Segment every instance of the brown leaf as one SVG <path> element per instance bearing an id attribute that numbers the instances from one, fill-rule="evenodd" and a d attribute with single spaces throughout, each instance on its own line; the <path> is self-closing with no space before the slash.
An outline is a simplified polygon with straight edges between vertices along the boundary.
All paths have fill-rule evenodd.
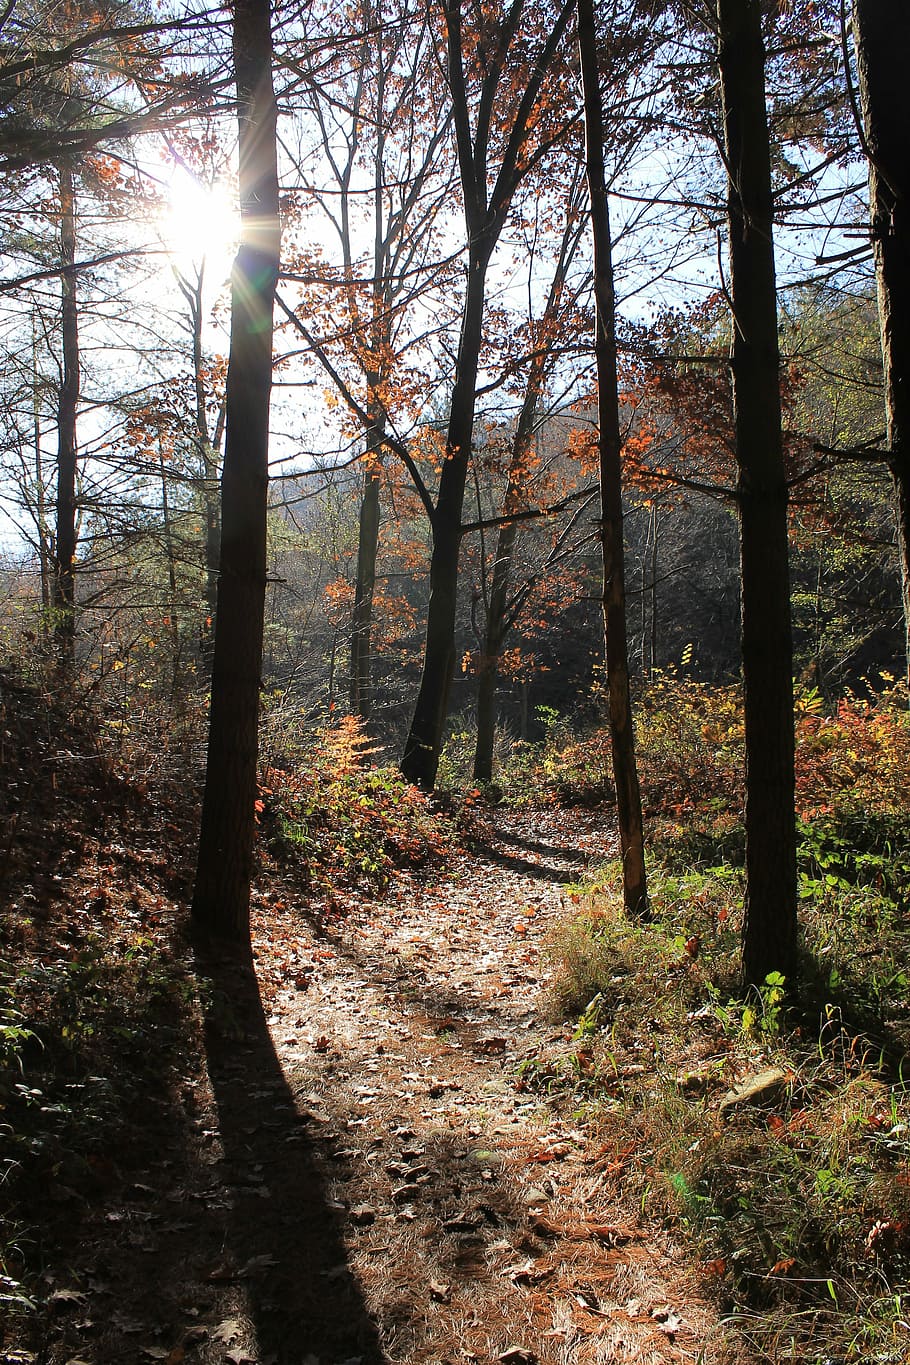
<path id="1" fill-rule="evenodd" d="M 247 1277 L 275 1266 L 279 1263 L 275 1257 L 269 1254 L 263 1254 L 250 1259 L 238 1274 L 243 1277 Z"/>
<path id="2" fill-rule="evenodd" d="M 608 1246 L 617 1246 L 633 1241 L 642 1240 L 644 1234 L 640 1231 L 618 1226 L 592 1223 L 586 1225 L 587 1231 L 591 1237 L 603 1242 Z"/>
<path id="3" fill-rule="evenodd" d="M 508 1266 L 502 1273 L 509 1278 L 517 1285 L 528 1286 L 542 1278 L 546 1272 L 537 1268 L 532 1260 L 529 1259 L 525 1262 Z"/>
<path id="4" fill-rule="evenodd" d="M 212 1339 L 231 1346 L 243 1333 L 243 1325 L 237 1318 L 225 1318 L 212 1333 Z"/>
<path id="5" fill-rule="evenodd" d="M 208 1272 L 205 1278 L 210 1282 L 225 1283 L 232 1283 L 238 1279 L 239 1273 L 236 1267 L 227 1262 L 222 1262 L 215 1266 L 212 1270 Z"/>
<path id="6" fill-rule="evenodd" d="M 57 1307 L 65 1306 L 69 1304 L 84 1304 L 86 1300 L 87 1296 L 84 1292 L 65 1288 L 56 1290 L 48 1297 L 48 1304 Z"/>

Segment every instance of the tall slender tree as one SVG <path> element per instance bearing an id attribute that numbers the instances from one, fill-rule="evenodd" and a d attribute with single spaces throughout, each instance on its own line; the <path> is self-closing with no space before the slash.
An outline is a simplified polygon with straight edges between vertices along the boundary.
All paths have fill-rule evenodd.
<path id="1" fill-rule="evenodd" d="M 563 346 L 579 332 L 583 324 L 576 288 L 570 286 L 569 273 L 585 233 L 586 219 L 582 206 L 584 191 L 583 171 L 579 167 L 566 199 L 566 217 L 556 251 L 552 277 L 540 317 L 527 319 L 530 353 L 523 397 L 510 437 L 504 491 L 489 572 L 486 565 L 484 528 L 480 526 L 480 581 L 478 595 L 483 607 L 483 628 L 477 631 L 479 647 L 474 665 L 477 681 L 477 728 L 473 772 L 475 782 L 492 782 L 496 721 L 496 695 L 501 656 L 508 636 L 541 576 L 569 555 L 570 538 L 580 516 L 577 505 L 557 535 L 549 553 L 519 584 L 513 582 L 522 526 L 531 509 L 537 462 L 534 453 L 535 436 L 544 417 L 544 389 L 564 351 Z"/>
<path id="2" fill-rule="evenodd" d="M 266 526 L 270 398 L 272 377 L 273 308 L 279 265 L 280 239 L 276 104 L 273 87 L 270 0 L 233 0 L 233 55 L 238 105 L 238 176 L 241 216 L 240 244 L 232 277 L 231 335 L 226 399 L 227 423 L 223 471 L 220 567 L 207 770 L 192 912 L 196 926 L 248 946 L 258 747 L 258 727 L 266 574 Z"/>
<path id="3" fill-rule="evenodd" d="M 57 416 L 58 443 L 55 535 L 53 545 L 51 593 L 59 664 L 66 670 L 73 665 L 75 647 L 75 565 L 77 545 L 77 511 L 76 496 L 77 474 L 77 414 L 80 384 L 77 283 L 75 263 L 76 241 L 76 207 L 73 163 L 65 156 L 58 165 L 58 182 L 60 225 L 61 299 L 61 353 Z"/>
<path id="4" fill-rule="evenodd" d="M 423 671 L 401 765 L 405 777 L 421 787 L 432 788 L 435 781 L 456 657 L 455 630 L 464 495 L 473 442 L 477 379 L 483 342 L 487 273 L 519 186 L 534 171 L 576 118 L 574 110 L 551 106 L 545 113 L 541 101 L 547 78 L 563 43 L 574 8 L 574 0 L 543 6 L 532 16 L 525 0 L 477 13 L 479 23 L 468 35 L 463 27 L 462 0 L 446 0 L 443 9 L 448 84 L 451 98 L 467 240 L 466 286 L 442 466 L 431 521 L 433 540 Z"/>
<path id="5" fill-rule="evenodd" d="M 595 319 L 595 351 L 598 392 L 598 439 L 601 504 L 601 541 L 603 572 L 603 611 L 612 759 L 617 798 L 625 908 L 630 915 L 641 916 L 647 912 L 647 896 L 641 799 L 635 755 L 628 663 L 622 492 L 622 445 L 617 364 L 616 315 L 612 239 L 604 158 L 603 114 L 593 0 L 577 0 L 578 38 L 584 102 L 587 178 L 589 190 L 594 257 Z"/>
<path id="6" fill-rule="evenodd" d="M 412 351 L 420 348 L 423 326 L 415 326 L 415 316 L 426 318 L 426 289 L 440 284 L 440 249 L 452 177 L 449 131 L 451 119 L 440 81 L 434 35 L 427 8 L 410 0 L 350 0 L 340 19 L 337 4 L 324 5 L 317 34 L 307 34 L 304 42 L 319 49 L 324 40 L 323 24 L 336 34 L 342 24 L 352 36 L 321 62 L 319 84 L 304 82 L 300 97 L 317 142 L 301 160 L 301 193 L 309 209 L 321 212 L 337 242 L 337 260 L 327 260 L 325 248 L 314 254 L 308 213 L 304 250 L 289 252 L 285 278 L 309 285 L 299 308 L 316 345 L 312 348 L 363 430 L 363 469 L 351 639 L 350 710 L 368 720 L 373 694 L 373 610 L 381 516 L 380 496 L 388 439 L 413 401 L 416 376 Z"/>
<path id="7" fill-rule="evenodd" d="M 717 0 L 718 67 L 723 114 L 732 322 L 731 363 L 741 558 L 741 617 L 746 757 L 746 901 L 742 970 L 747 983 L 759 985 L 775 970 L 792 980 L 797 967 L 797 947 L 792 650 L 788 551 L 788 490 L 782 446 L 777 300 L 774 251 L 771 161 L 765 90 L 765 46 L 762 28 L 763 0 Z"/>
<path id="8" fill-rule="evenodd" d="M 853 23 L 858 69 L 863 141 L 869 167 L 870 207 L 884 367 L 888 460 L 894 491 L 905 630 L 907 678 L 910 682 L 910 150 L 910 104 L 905 87 L 907 76 L 906 54 L 910 48 L 910 8 L 905 4 L 887 7 L 878 0 L 854 0 Z"/>

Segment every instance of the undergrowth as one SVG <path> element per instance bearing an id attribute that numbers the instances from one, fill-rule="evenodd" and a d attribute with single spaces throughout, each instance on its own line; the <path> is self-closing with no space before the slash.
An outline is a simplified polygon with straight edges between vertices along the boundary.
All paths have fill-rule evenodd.
<path id="1" fill-rule="evenodd" d="M 910 991 L 907 888 L 910 878 L 910 726 L 900 691 L 864 702 L 850 697 L 828 718 L 811 695 L 804 698 L 797 724 L 799 879 L 803 974 L 796 1003 L 788 1006 L 782 977 L 743 998 L 738 988 L 742 905 L 742 831 L 733 758 L 739 747 L 735 706 L 723 704 L 714 715 L 707 691 L 674 684 L 642 732 L 642 765 L 653 798 L 655 765 L 676 764 L 661 792 L 648 876 L 653 922 L 636 926 L 622 916 L 618 866 L 604 869 L 596 886 L 575 889 L 576 911 L 554 933 L 549 947 L 553 1012 L 577 1020 L 573 1039 L 524 1062 L 517 1086 L 562 1096 L 623 1152 L 622 1171 L 646 1211 L 686 1231 L 698 1253 L 705 1279 L 761 1358 L 774 1361 L 903 1363 L 910 1355 Z"/>
<path id="2" fill-rule="evenodd" d="M 346 886 L 382 892 L 397 868 L 415 868 L 444 857 L 451 847 L 452 830 L 422 794 L 404 780 L 396 768 L 371 764 L 374 751 L 359 722 L 347 716 L 297 752 L 280 756 L 263 769 L 259 808 L 273 854 L 292 864 L 304 884 L 329 894 Z"/>

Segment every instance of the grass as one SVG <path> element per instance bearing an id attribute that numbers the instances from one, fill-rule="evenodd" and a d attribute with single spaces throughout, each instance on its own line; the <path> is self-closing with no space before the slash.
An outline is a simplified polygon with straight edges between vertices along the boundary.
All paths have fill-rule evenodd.
<path id="1" fill-rule="evenodd" d="M 828 897 L 845 891 L 827 885 L 803 922 L 808 963 L 816 965 L 800 1010 L 785 1011 L 782 984 L 774 980 L 745 1000 L 736 995 L 739 929 L 735 869 L 669 871 L 665 865 L 651 868 L 655 922 L 641 928 L 623 919 L 618 892 L 600 889 L 581 898 L 576 914 L 555 929 L 549 948 L 554 1012 L 578 1019 L 572 1042 L 525 1062 L 518 1087 L 558 1094 L 601 1128 L 605 1141 L 635 1140 L 624 1171 L 645 1211 L 685 1232 L 724 1310 L 738 1320 L 762 1359 L 902 1363 L 910 1351 L 910 1091 L 900 1059 L 910 995 L 904 971 L 908 926 L 878 889 L 855 897 L 852 914 L 833 918 Z M 720 1107 L 736 1083 L 774 1067 L 784 1079 L 755 1103 Z"/>
<path id="2" fill-rule="evenodd" d="M 907 891 L 910 880 L 910 724 L 900 691 L 864 701 L 848 698 L 827 718 L 809 696 L 797 717 L 797 782 L 802 973 L 795 1004 L 787 1007 L 782 977 L 743 998 L 738 991 L 744 843 L 739 772 L 741 723 L 734 695 L 663 679 L 645 700 L 641 745 L 642 782 L 651 805 L 649 882 L 654 921 L 641 927 L 622 917 L 618 867 L 604 869 L 595 886 L 575 893 L 576 909 L 553 933 L 549 949 L 553 1013 L 578 1020 L 573 1039 L 524 1062 L 517 1086 L 558 1096 L 626 1155 L 619 1176 L 647 1214 L 683 1233 L 721 1307 L 760 1360 L 824 1365 L 831 1361 L 898 1365 L 910 1358 L 910 934 Z M 770 1084 L 750 1103 L 724 1101 L 743 1081 L 763 1075 Z"/>

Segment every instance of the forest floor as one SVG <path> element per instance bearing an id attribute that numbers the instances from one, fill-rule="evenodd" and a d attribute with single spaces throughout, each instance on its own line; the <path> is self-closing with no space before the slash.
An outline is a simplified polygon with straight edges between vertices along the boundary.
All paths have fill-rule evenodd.
<path id="1" fill-rule="evenodd" d="M 20 721 L 5 709 L 5 762 L 24 788 L 6 851 L 9 906 L 3 925 L 3 952 L 18 968 L 20 1010 L 3 1019 L 30 1022 L 23 998 L 65 1019 L 64 1047 L 25 1040 L 15 1060 L 22 1070 L 6 1092 L 1 1361 L 69 1365 L 156 1361 L 324 1365 L 447 1363 L 731 1362 L 741 1357 L 705 1293 L 698 1265 L 653 1222 L 638 1220 L 636 1185 L 623 1183 L 627 1149 L 598 1135 L 597 1121 L 565 1100 L 525 1089 L 521 1069 L 550 1044 L 564 1047 L 573 1030 L 547 1019 L 545 940 L 566 905 L 566 887 L 611 854 L 609 813 L 550 808 L 492 812 L 476 823 L 472 848 L 455 852 L 444 867 L 399 876 L 381 901 L 351 898 L 344 913 L 320 919 L 275 865 L 259 882 L 254 907 L 254 976 L 238 961 L 194 954 L 185 936 L 186 871 L 179 818 L 114 779 L 88 745 L 70 744 L 64 781 L 52 724 L 27 756 Z M 114 972 L 105 955 L 117 937 L 129 945 Z"/>

